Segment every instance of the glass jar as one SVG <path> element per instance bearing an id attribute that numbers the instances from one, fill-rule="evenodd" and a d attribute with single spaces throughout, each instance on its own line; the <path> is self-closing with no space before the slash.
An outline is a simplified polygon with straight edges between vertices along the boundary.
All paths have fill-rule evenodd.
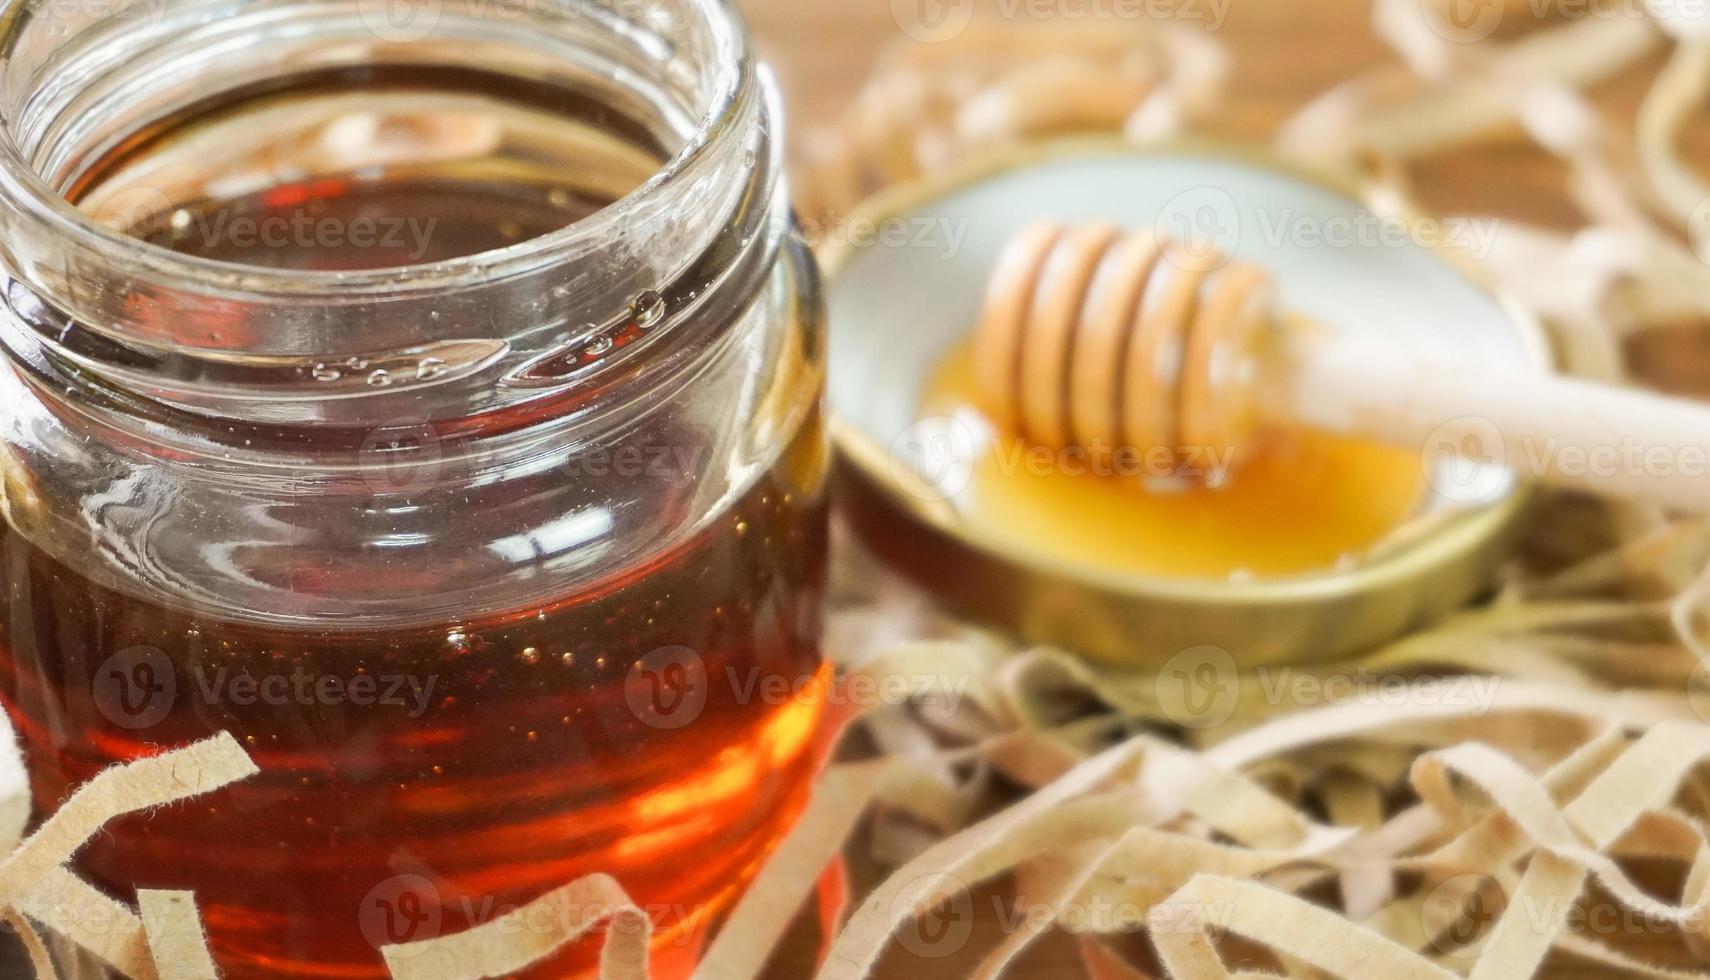
<path id="1" fill-rule="evenodd" d="M 702 937 L 794 819 L 812 777 L 828 678 L 818 652 L 825 541 L 820 304 L 811 258 L 790 227 L 773 90 L 731 9 L 719 0 L 276 0 L 25 1 L 0 22 L 0 267 L 4 267 L 0 697 L 20 737 L 39 818 L 100 769 L 228 731 L 255 757 L 259 776 L 161 812 L 116 822 L 76 856 L 75 871 L 127 902 L 139 887 L 195 891 L 224 972 L 241 977 L 383 977 L 377 946 L 460 932 L 594 871 L 612 873 L 653 917 L 662 972 L 686 970 Z M 531 976 L 571 976 L 593 964 L 594 939 L 540 966 Z"/>

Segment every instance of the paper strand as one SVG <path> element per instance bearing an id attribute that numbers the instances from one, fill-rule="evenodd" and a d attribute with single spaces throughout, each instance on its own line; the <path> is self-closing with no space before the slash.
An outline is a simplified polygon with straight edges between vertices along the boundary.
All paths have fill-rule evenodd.
<path id="1" fill-rule="evenodd" d="M 605 928 L 599 971 L 600 980 L 643 980 L 647 975 L 651 922 L 612 877 L 596 874 L 579 879 L 529 904 L 460 934 L 382 947 L 382 954 L 395 980 L 474 980 L 503 976 L 536 963 L 600 928 Z"/>
<path id="2" fill-rule="evenodd" d="M 217 980 L 219 974 L 208 949 L 205 931 L 192 894 L 181 891 L 138 890 L 138 903 L 152 958 L 160 975 L 171 980 Z"/>

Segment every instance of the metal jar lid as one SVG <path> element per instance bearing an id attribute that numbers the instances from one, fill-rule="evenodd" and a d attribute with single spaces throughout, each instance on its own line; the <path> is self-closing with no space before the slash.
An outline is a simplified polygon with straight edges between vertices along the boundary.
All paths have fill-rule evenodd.
<path id="1" fill-rule="evenodd" d="M 1507 470 L 1444 475 L 1446 463 L 1427 462 L 1427 500 L 1414 517 L 1354 566 L 1295 576 L 1235 580 L 1162 578 L 1080 567 L 980 533 L 960 516 L 944 488 L 907 450 L 922 388 L 939 360 L 976 322 L 987 278 L 1001 248 L 1014 233 L 1035 219 L 1108 220 L 1130 227 L 1211 229 L 1223 249 L 1274 271 L 1283 305 L 1338 330 L 1375 332 L 1441 361 L 1446 355 L 1548 371 L 1548 348 L 1538 323 L 1480 277 L 1454 242 L 1421 240 L 1447 237 L 1441 224 L 1380 208 L 1354 187 L 1248 150 L 1198 143 L 1138 147 L 1113 139 L 1079 139 L 1024 147 L 932 180 L 886 193 L 836 224 L 840 234 L 822 246 L 831 331 L 829 395 L 838 454 L 840 506 L 865 545 L 960 614 L 1035 644 L 1053 645 L 1124 665 L 1157 666 L 1185 648 L 1219 646 L 1244 665 L 1323 661 L 1355 654 L 1442 616 L 1486 590 L 1514 544 L 1529 493 Z M 1456 490 L 1470 481 L 1479 485 L 1476 501 Z"/>

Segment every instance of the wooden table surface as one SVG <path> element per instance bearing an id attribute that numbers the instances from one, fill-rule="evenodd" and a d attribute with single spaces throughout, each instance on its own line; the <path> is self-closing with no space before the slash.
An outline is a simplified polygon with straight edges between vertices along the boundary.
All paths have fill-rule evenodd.
<path id="1" fill-rule="evenodd" d="M 1203 22 L 1214 5 L 1224 13 L 1214 33 L 1235 56 L 1228 108 L 1213 124 L 1218 134 L 1253 140 L 1268 140 L 1282 120 L 1323 90 L 1360 72 L 1396 60 L 1371 29 L 1371 0 L 1175 0 L 1146 7 L 1176 7 L 1181 16 Z M 741 0 L 764 52 L 779 74 L 795 125 L 836 120 L 866 76 L 876 50 L 904 38 L 892 11 L 916 3 L 927 12 L 959 0 Z M 1438 212 L 1488 214 L 1563 228 L 1576 227 L 1582 219 L 1560 191 L 1564 168 L 1520 139 L 1439 154 L 1416 169 L 1416 187 L 1424 203 Z M 974 898 L 974 932 L 964 947 L 940 959 L 919 958 L 895 943 L 879 974 L 883 980 L 950 979 L 968 975 L 983 953 L 1001 940 L 1009 895 L 1001 885 Z M 1076 944 L 1055 934 L 1041 941 L 1010 974 L 1022 980 L 1084 976 Z M 1629 123 L 1660 57 L 1612 81 L 1598 95 L 1597 102 L 1612 119 Z M 790 944 L 779 956 L 769 977 L 786 980 L 812 976 L 818 938 L 805 913 Z M 1005 0 L 978 0 L 994 10 L 1133 10 L 1138 5 L 1096 0 L 1057 0 L 1051 5 Z M 1548 965 L 1547 980 L 1586 980 L 1610 976 L 1606 970 L 1558 957 Z M 1551 5 L 1510 1 L 1509 12 L 1498 38 L 1536 28 L 1531 12 Z M 1685 144 L 1690 157 L 1710 160 L 1710 125 L 1691 129 Z M 1654 941 L 1645 954 L 1681 969 L 1699 965 Z M 1707 356 L 1695 333 L 1693 356 Z M 1134 940 L 1137 954 L 1144 954 L 1144 940 Z"/>

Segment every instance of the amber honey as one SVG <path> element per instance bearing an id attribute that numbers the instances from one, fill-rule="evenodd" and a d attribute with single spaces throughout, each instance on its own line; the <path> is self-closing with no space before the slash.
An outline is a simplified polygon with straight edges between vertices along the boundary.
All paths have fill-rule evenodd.
<path id="1" fill-rule="evenodd" d="M 817 650 L 825 562 L 824 433 L 812 408 L 796 413 L 730 491 L 711 499 L 684 466 L 713 437 L 686 423 L 648 430 L 632 467 L 563 476 L 588 483 L 576 506 L 647 499 L 654 518 L 687 531 L 570 580 L 546 601 L 455 617 L 402 615 L 396 625 L 351 627 L 305 603 L 289 625 L 269 625 L 264 614 L 178 594 L 151 555 L 124 573 L 41 547 L 17 527 L 0 528 L 0 700 L 20 733 L 38 815 L 49 815 L 71 790 L 105 768 L 228 731 L 254 756 L 259 775 L 191 803 L 116 822 L 76 856 L 75 871 L 122 901 L 141 887 L 194 891 L 224 974 L 244 978 L 361 978 L 386 976 L 377 947 L 463 932 L 595 871 L 613 875 L 655 922 L 656 976 L 687 975 L 699 944 L 794 819 L 812 778 L 828 673 Z M 386 269 L 502 249 L 599 211 L 652 174 L 661 152 L 619 114 L 559 94 L 488 90 L 477 75 L 446 79 L 371 70 L 307 77 L 209 105 L 124 143 L 69 196 L 130 234 L 181 253 L 268 269 Z M 405 608 L 430 574 L 408 550 L 447 527 L 404 528 L 417 499 L 363 500 L 327 507 L 301 530 L 302 547 L 262 549 L 249 529 L 290 511 L 277 503 L 197 524 L 195 554 L 221 554 L 219 567 L 333 596 L 347 587 Z M 489 477 L 456 523 L 480 530 L 502 511 L 500 536 L 573 518 L 551 473 L 510 480 Z M 580 976 L 594 964 L 597 936 L 530 970 L 529 977 Z M 133 514 L 121 508 L 98 517 L 103 534 L 131 534 Z M 816 374 L 793 399 L 812 405 Z M 585 511 L 612 523 L 617 505 Z"/>
<path id="2" fill-rule="evenodd" d="M 196 891 L 221 965 L 234 977 L 384 977 L 373 941 L 404 941 L 460 931 L 588 873 L 613 873 L 655 920 L 662 964 L 680 966 L 796 814 L 815 764 L 812 746 L 822 706 L 816 612 L 825 555 L 819 498 L 805 494 L 798 476 L 820 464 L 810 438 L 796 453 L 688 545 L 541 607 L 485 619 L 382 631 L 272 630 L 231 622 L 216 609 L 173 608 L 104 589 L 9 531 L 0 532 L 0 629 L 9 640 L 0 658 L 0 690 L 24 745 L 38 811 L 48 814 L 70 790 L 106 767 L 227 730 L 243 742 L 261 769 L 259 776 L 189 804 L 117 823 L 77 856 L 76 869 L 120 897 L 139 884 Z M 689 676 L 647 655 L 670 647 L 690 650 L 705 674 Z M 565 976 L 593 961 L 586 945 L 530 975 Z M 782 677 L 796 694 L 775 704 L 758 701 Z M 673 728 L 672 709 L 694 711 L 694 719 Z"/>
<path id="3" fill-rule="evenodd" d="M 1332 434 L 1304 431 L 1279 436 L 1261 451 L 1236 460 L 1209 450 L 1201 457 L 1168 460 L 1143 454 L 1102 464 L 1076 454 L 1042 453 L 1019 436 L 998 431 L 980 410 L 970 349 L 965 343 L 950 351 L 933 372 L 919 404 L 920 417 L 955 419 L 974 434 L 967 484 L 954 498 L 964 520 L 983 536 L 1065 564 L 1124 574 L 1186 578 L 1238 579 L 1305 574 L 1359 561 L 1419 511 L 1425 495 L 1425 477 L 1417 454 Z"/>

